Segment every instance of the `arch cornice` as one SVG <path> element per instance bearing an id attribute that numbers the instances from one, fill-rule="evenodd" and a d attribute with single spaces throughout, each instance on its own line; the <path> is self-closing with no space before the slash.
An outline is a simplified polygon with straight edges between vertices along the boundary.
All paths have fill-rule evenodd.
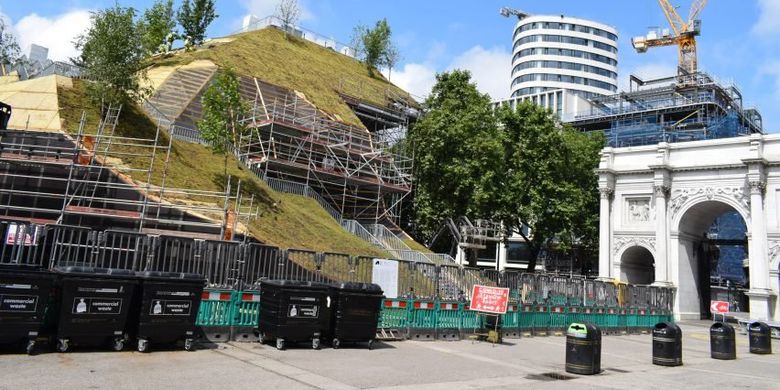
<path id="1" fill-rule="evenodd" d="M 746 191 L 744 186 L 703 186 L 705 187 L 685 188 L 679 188 L 673 189 L 670 197 L 669 208 L 672 223 L 671 226 L 673 231 L 679 231 L 679 225 L 682 218 L 688 210 L 700 203 L 711 201 L 717 201 L 728 205 L 735 209 L 742 217 L 750 232 L 750 204 L 749 191 Z"/>

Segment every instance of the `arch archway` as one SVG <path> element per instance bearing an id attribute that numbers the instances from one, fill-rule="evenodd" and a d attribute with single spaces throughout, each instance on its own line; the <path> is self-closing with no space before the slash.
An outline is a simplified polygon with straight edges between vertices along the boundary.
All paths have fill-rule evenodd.
<path id="1" fill-rule="evenodd" d="M 669 250 L 676 251 L 677 268 L 676 283 L 678 290 L 677 296 L 678 302 L 678 312 L 681 318 L 709 318 L 709 304 L 711 299 L 710 284 L 711 265 L 710 260 L 711 256 L 717 249 L 710 241 L 707 235 L 709 228 L 718 217 L 733 211 L 741 217 L 746 226 L 750 226 L 746 218 L 747 212 L 741 207 L 735 207 L 732 203 L 718 199 L 705 199 L 690 204 L 682 208 L 674 220 L 672 226 L 672 244 Z"/>
<path id="2" fill-rule="evenodd" d="M 654 283 L 655 277 L 654 256 L 648 249 L 642 246 L 636 245 L 626 249 L 620 258 L 620 280 L 633 284 L 643 284 L 645 285 Z"/>

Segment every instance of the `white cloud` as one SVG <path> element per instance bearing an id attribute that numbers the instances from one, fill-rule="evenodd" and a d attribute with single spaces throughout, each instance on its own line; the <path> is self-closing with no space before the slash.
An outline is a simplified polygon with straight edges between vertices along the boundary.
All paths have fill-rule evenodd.
<path id="1" fill-rule="evenodd" d="M 480 46 L 474 46 L 456 57 L 444 68 L 448 71 L 459 69 L 471 71 L 473 81 L 481 92 L 489 94 L 494 99 L 499 99 L 509 95 L 511 54 L 501 48 L 485 49 Z M 441 54 L 443 50 L 442 45 L 434 44 L 431 49 L 424 63 L 407 63 L 401 69 L 393 71 L 390 75 L 390 81 L 407 91 L 419 97 L 427 96 L 435 83 L 435 77 L 438 71 L 433 64 Z M 383 74 L 388 77 L 386 69 Z"/>
<path id="2" fill-rule="evenodd" d="M 629 91 L 629 79 L 632 74 L 643 80 L 647 80 L 675 76 L 677 73 L 676 65 L 668 63 L 647 63 L 634 67 L 628 72 L 619 72 L 618 89 L 622 91 Z"/>
<path id="3" fill-rule="evenodd" d="M 78 36 L 85 32 L 90 25 L 90 13 L 86 10 L 75 10 L 51 17 L 43 17 L 34 13 L 24 17 L 13 26 L 23 53 L 28 54 L 32 43 L 49 48 L 49 58 L 53 60 L 67 60 L 78 55 L 79 51 L 75 47 L 74 42 Z"/>
<path id="4" fill-rule="evenodd" d="M 485 49 L 480 46 L 475 46 L 455 58 L 448 68 L 449 70 L 456 69 L 464 69 L 470 71 L 472 75 L 472 80 L 476 83 L 479 90 L 490 95 L 492 99 L 497 100 L 508 96 L 510 88 L 511 53 L 502 48 Z"/>
<path id="5" fill-rule="evenodd" d="M 262 18 L 276 14 L 277 7 L 281 0 L 242 0 L 242 4 L 247 13 Z M 301 12 L 300 21 L 306 21 L 315 19 L 314 15 L 303 1 L 298 1 L 298 5 Z"/>
<path id="6" fill-rule="evenodd" d="M 780 20 L 780 0 L 758 0 L 759 12 L 760 13 L 758 21 L 753 26 L 752 30 L 754 34 L 761 35 L 771 35 L 775 38 L 774 34 L 780 32 L 780 23 L 777 22 Z"/>
<path id="7" fill-rule="evenodd" d="M 408 63 L 404 65 L 402 69 L 396 70 L 389 74 L 390 81 L 404 90 L 419 98 L 424 98 L 429 94 L 435 82 L 436 70 L 431 66 L 427 64 Z M 385 70 L 383 73 L 387 78 L 389 73 Z"/>

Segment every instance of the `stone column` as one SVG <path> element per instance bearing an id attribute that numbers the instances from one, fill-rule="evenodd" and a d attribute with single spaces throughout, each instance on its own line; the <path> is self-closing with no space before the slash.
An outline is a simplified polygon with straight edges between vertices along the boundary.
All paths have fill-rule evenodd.
<path id="1" fill-rule="evenodd" d="M 611 234 L 611 201 L 613 194 L 613 188 L 599 187 L 600 197 L 599 244 L 599 278 L 603 279 L 607 279 L 611 278 L 611 266 L 610 262 L 611 254 L 610 238 Z"/>
<path id="2" fill-rule="evenodd" d="M 669 266 L 668 249 L 667 245 L 669 241 L 668 222 L 667 198 L 669 194 L 670 190 L 669 186 L 663 185 L 654 185 L 656 234 L 655 273 L 655 280 L 654 285 L 663 286 L 670 286 L 670 277 L 668 272 Z"/>
<path id="3" fill-rule="evenodd" d="M 506 270 L 507 263 L 507 259 L 508 241 L 502 237 L 502 239 L 498 242 L 497 249 L 498 253 L 497 254 L 497 269 L 500 271 Z"/>
<path id="4" fill-rule="evenodd" d="M 766 224 L 764 212 L 764 192 L 766 185 L 765 180 L 750 180 L 748 184 L 750 188 L 751 234 L 749 245 L 749 269 L 750 289 L 747 294 L 750 302 L 750 319 L 769 320 L 769 300 L 771 293 L 769 289 L 769 265 L 767 251 L 767 245 Z"/>

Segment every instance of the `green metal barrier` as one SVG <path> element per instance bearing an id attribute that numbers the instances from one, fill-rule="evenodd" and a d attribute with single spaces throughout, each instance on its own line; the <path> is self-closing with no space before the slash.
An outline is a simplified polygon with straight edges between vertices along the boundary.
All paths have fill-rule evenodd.
<path id="1" fill-rule="evenodd" d="M 406 329 L 409 325 L 409 302 L 404 299 L 384 299 L 380 313 L 379 328 L 396 329 Z"/>
<path id="2" fill-rule="evenodd" d="M 568 313 L 567 307 L 562 305 L 555 305 L 550 307 L 549 312 L 549 321 L 548 330 L 554 334 L 562 334 L 566 329 L 571 322 L 567 319 Z"/>
<path id="3" fill-rule="evenodd" d="M 548 334 L 550 322 L 550 317 L 548 305 L 541 304 L 534 306 L 533 325 L 533 331 L 534 335 L 546 336 Z"/>
<path id="4" fill-rule="evenodd" d="M 482 315 L 475 311 L 471 311 L 468 303 L 464 303 L 461 307 L 462 307 L 461 314 L 462 312 L 461 323 L 461 337 L 465 338 L 467 334 L 473 333 L 476 331 L 480 331 L 484 328 L 483 319 L 484 319 Z"/>
<path id="5" fill-rule="evenodd" d="M 256 327 L 258 324 L 260 312 L 260 296 L 259 292 L 244 292 L 242 293 L 237 293 L 234 302 L 234 322 L 230 325 L 237 326 Z"/>
<path id="6" fill-rule="evenodd" d="M 203 292 L 202 298 L 196 322 L 197 326 L 231 326 L 233 321 L 234 303 L 236 292 L 231 290 L 208 290 Z"/>
<path id="7" fill-rule="evenodd" d="M 462 312 L 460 303 L 456 302 L 437 302 L 436 306 L 437 312 L 435 316 L 435 326 L 439 329 L 445 328 L 452 329 L 460 329 Z"/>
<path id="8" fill-rule="evenodd" d="M 533 330 L 534 312 L 534 306 L 529 304 L 525 304 L 520 307 L 518 314 L 518 326 L 520 330 L 521 334 L 532 334 Z"/>

